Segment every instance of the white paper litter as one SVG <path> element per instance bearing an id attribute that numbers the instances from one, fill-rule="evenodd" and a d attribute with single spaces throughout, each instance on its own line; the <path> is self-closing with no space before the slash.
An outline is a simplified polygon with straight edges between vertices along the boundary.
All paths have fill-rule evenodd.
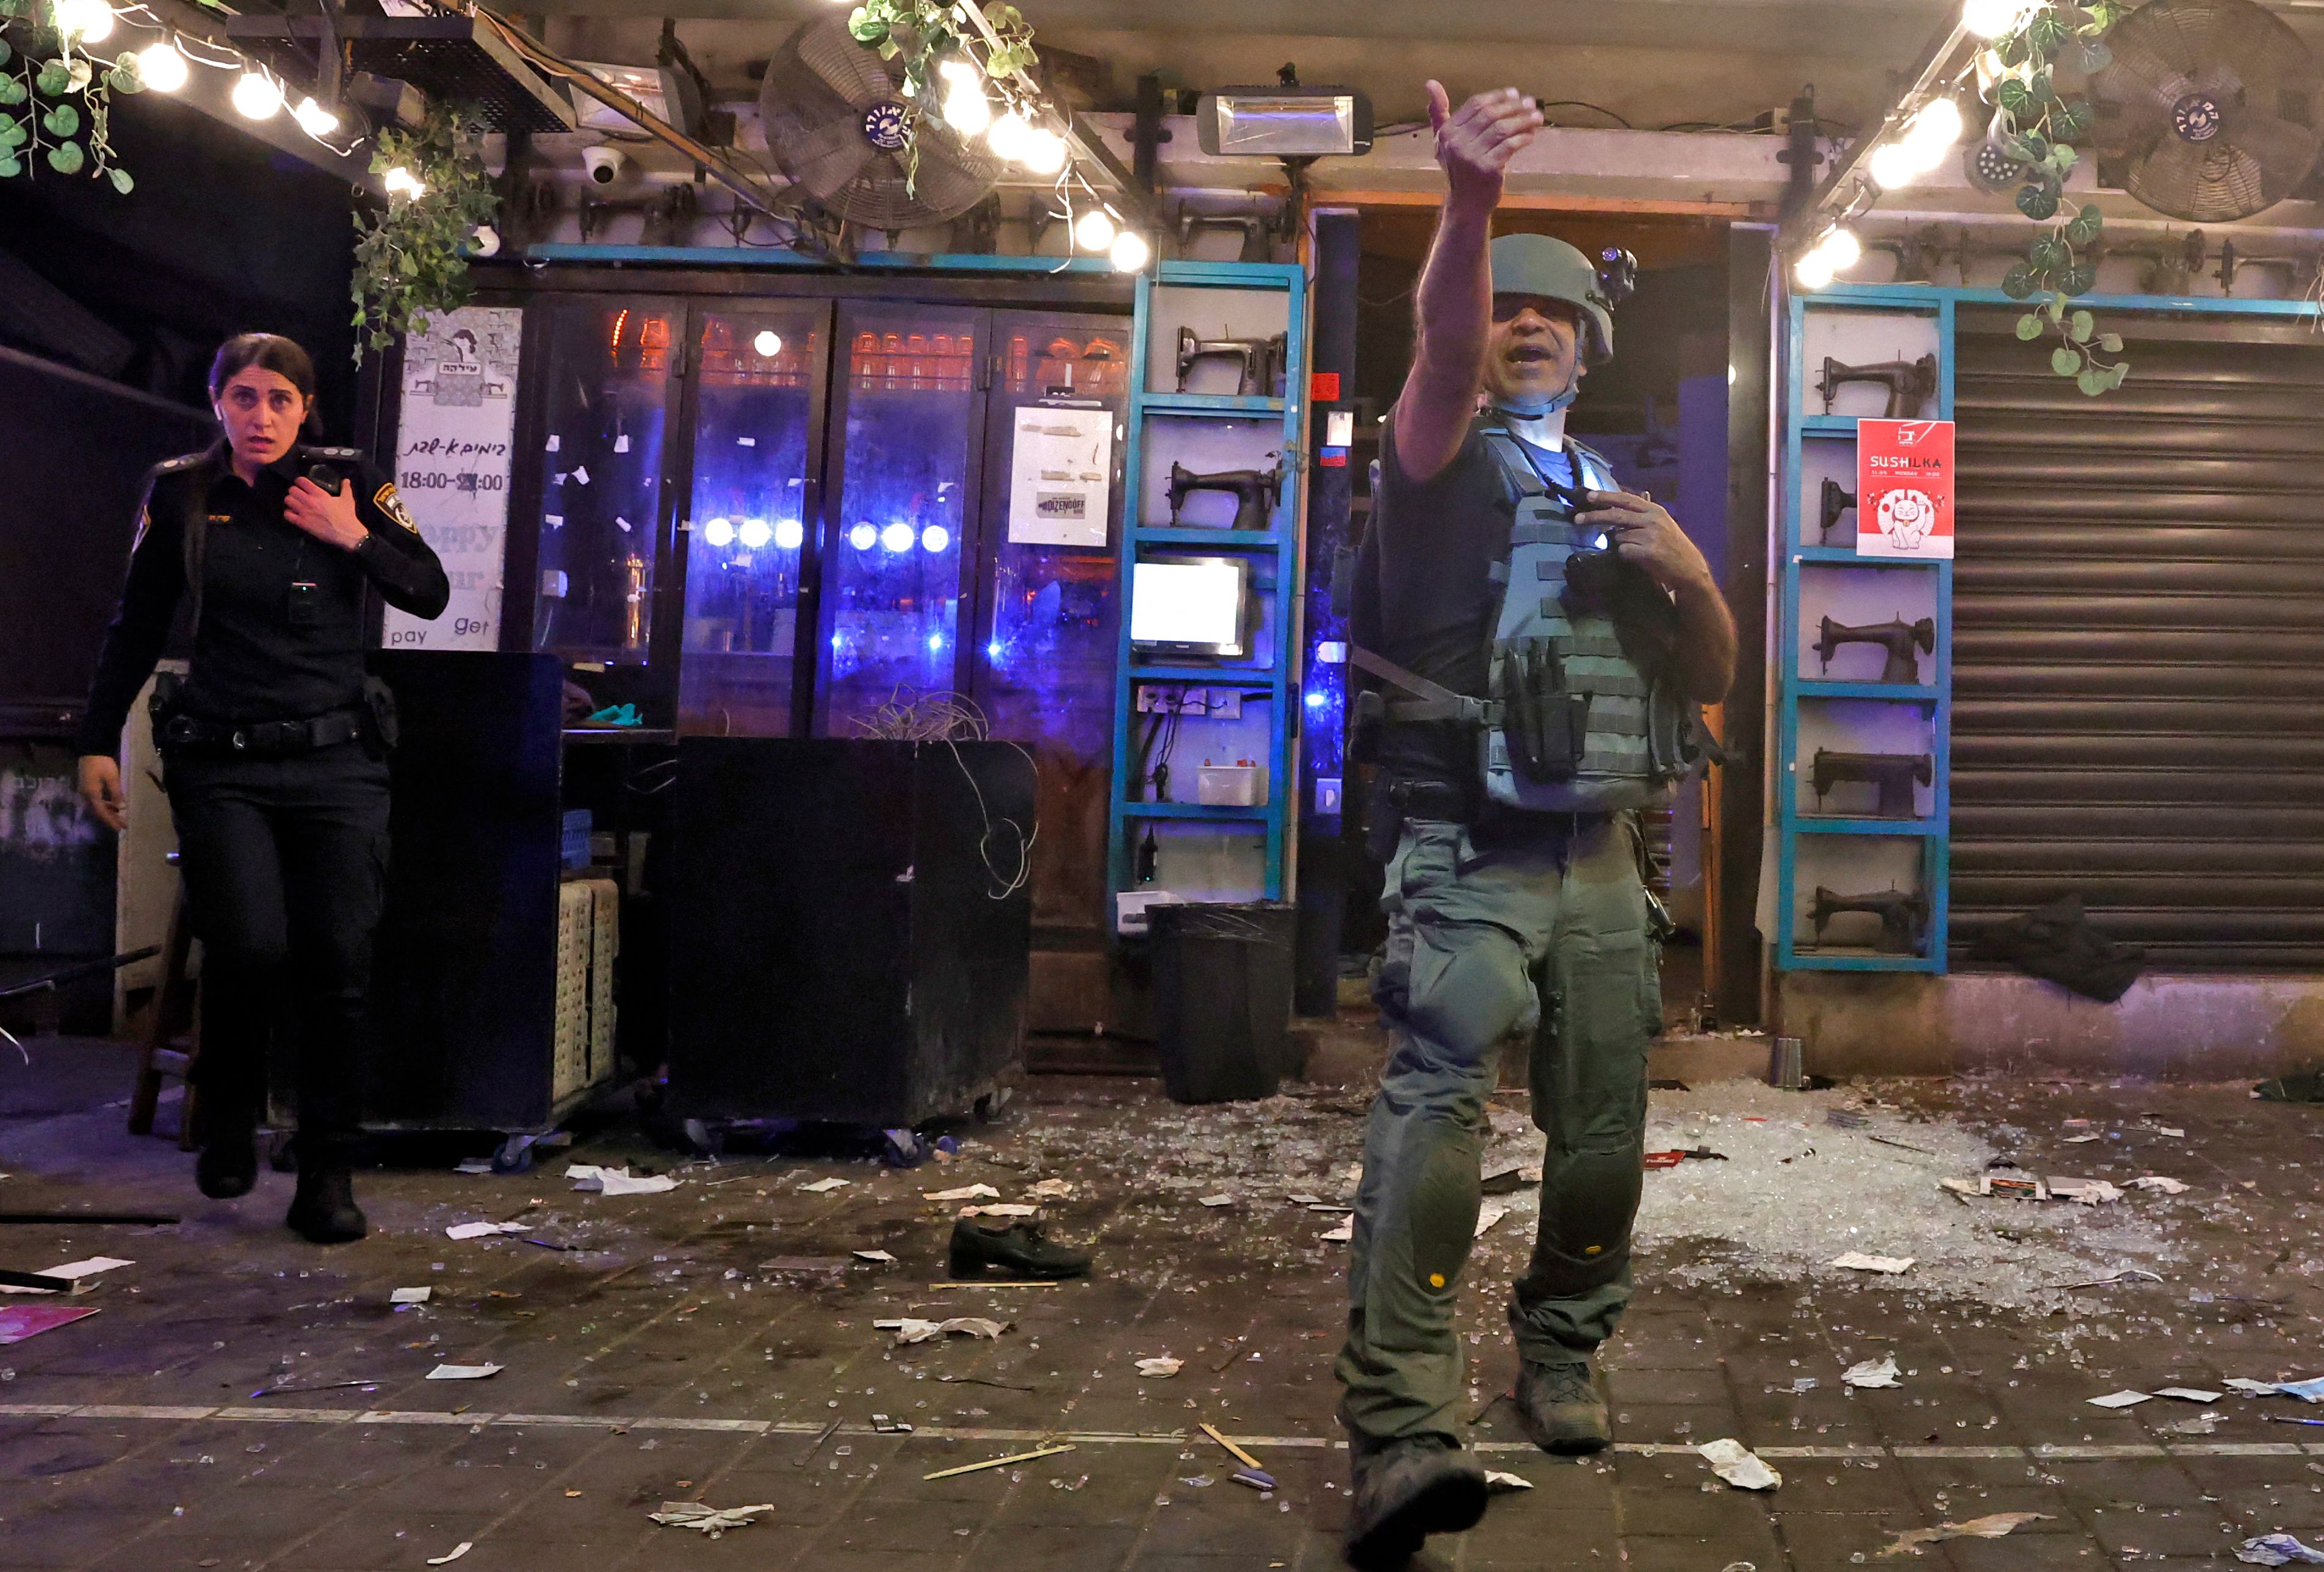
<path id="1" fill-rule="evenodd" d="M 2187 1387 L 2167 1387 L 2158 1389 L 2155 1395 L 2206 1404 L 2219 1401 L 2223 1394 L 2219 1393 Z"/>
<path id="2" fill-rule="evenodd" d="M 2050 1191 L 2054 1198 L 2090 1206 L 2120 1200 L 2122 1191 L 2110 1182 L 2097 1179 L 2052 1177 L 2047 1181 Z"/>
<path id="3" fill-rule="evenodd" d="M 584 1191 L 598 1191 L 609 1196 L 661 1193 L 675 1189 L 679 1181 L 672 1176 L 632 1176 L 626 1167 L 610 1168 L 589 1164 L 568 1164 L 566 1176 L 576 1181 L 574 1189 Z"/>
<path id="4" fill-rule="evenodd" d="M 526 1225 L 516 1222 L 499 1223 L 480 1221 L 450 1226 L 445 1231 L 447 1237 L 456 1240 L 466 1240 L 491 1236 L 521 1233 Z"/>
<path id="5" fill-rule="evenodd" d="M 2265 1396 L 2277 1394 L 2278 1385 L 2273 1383 L 2257 1381 L 2248 1378 L 2234 1377 L 2226 1379 L 2223 1384 L 2230 1389 L 2248 1395 Z"/>
<path id="6" fill-rule="evenodd" d="M 1923 1546 L 1941 1540 L 1963 1538 L 1997 1539 L 2006 1536 L 2029 1522 L 2049 1519 L 2053 1514 L 2025 1512 L 1990 1514 L 1959 1523 L 1948 1521 L 1933 1527 L 1904 1531 L 1879 1554 L 1886 1558 L 1905 1551 L 1916 1556 L 1923 1554 Z"/>
<path id="7" fill-rule="evenodd" d="M 1156 1379 L 1168 1378 L 1176 1374 L 1183 1366 L 1183 1361 L 1167 1356 L 1137 1359 L 1135 1367 L 1141 1377 Z"/>
<path id="8" fill-rule="evenodd" d="M 2324 1564 L 2324 1552 L 2305 1544 L 2290 1533 L 2276 1532 L 2244 1540 L 2236 1550 L 2236 1560 L 2271 1567 L 2292 1564 Z"/>
<path id="9" fill-rule="evenodd" d="M 1324 1204 L 1322 1196 L 1305 1192 L 1295 1192 L 1285 1197 L 1289 1203 L 1310 1207 Z"/>
<path id="10" fill-rule="evenodd" d="M 962 1207 L 958 1215 L 964 1218 L 987 1217 L 1029 1217 L 1038 1215 L 1039 1209 L 1032 1204 L 995 1202 Z"/>
<path id="11" fill-rule="evenodd" d="M 1026 1192 L 1028 1196 L 1036 1200 L 1066 1200 L 1074 1198 L 1075 1190 L 1072 1183 L 1063 1179 L 1053 1178 L 1040 1181 L 1028 1187 Z"/>
<path id="12" fill-rule="evenodd" d="M 895 1345 L 905 1346 L 932 1340 L 949 1333 L 997 1339 L 1006 1328 L 1006 1324 L 982 1318 L 953 1318 L 939 1322 L 912 1318 L 874 1320 L 874 1329 L 892 1330 L 896 1333 Z"/>
<path id="13" fill-rule="evenodd" d="M 843 1178 L 832 1177 L 798 1186 L 798 1190 L 807 1193 L 821 1194 L 849 1185 L 851 1181 Z"/>
<path id="14" fill-rule="evenodd" d="M 1696 1448 L 1719 1477 L 1736 1488 L 1757 1491 L 1774 1490 L 1783 1483 L 1780 1475 L 1736 1439 L 1729 1437 Z"/>
<path id="15" fill-rule="evenodd" d="M 440 1364 L 429 1372 L 426 1379 L 433 1381 L 465 1381 L 486 1379 L 497 1374 L 505 1367 L 496 1364 L 489 1364 L 468 1365 L 447 1364 Z"/>
<path id="16" fill-rule="evenodd" d="M 1862 1389 L 1891 1388 L 1900 1385 L 1898 1366 L 1894 1355 L 1888 1355 L 1878 1360 L 1863 1361 L 1850 1366 L 1842 1375 L 1843 1384 L 1848 1387 Z"/>
<path id="17" fill-rule="evenodd" d="M 2183 1128 L 2157 1124 L 2147 1126 L 2155 1134 L 2172 1138 L 2183 1138 L 2186 1133 Z"/>
<path id="18" fill-rule="evenodd" d="M 982 1182 L 934 1192 L 922 1191 L 924 1200 L 943 1202 L 976 1200 L 982 1199 L 998 1200 L 1001 1192 L 991 1185 Z"/>
<path id="19" fill-rule="evenodd" d="M 1236 1199 L 1231 1193 L 1220 1193 L 1198 1198 L 1200 1204 L 1206 1208 L 1222 1208 L 1234 1205 Z"/>
<path id="20" fill-rule="evenodd" d="M 1876 1255 L 1849 1251 L 1831 1260 L 1829 1264 L 1836 1268 L 1888 1274 L 1897 1274 L 1908 1271 L 1915 1263 L 1914 1257 L 1896 1257 Z"/>
<path id="21" fill-rule="evenodd" d="M 1324 1242 L 1352 1242 L 1353 1218 L 1351 1215 L 1335 1227 L 1318 1236 Z"/>
<path id="22" fill-rule="evenodd" d="M 134 1264 L 134 1261 L 101 1256 L 78 1262 L 31 1268 L 40 1274 L 67 1280 L 78 1287 L 86 1280 L 103 1273 Z M 44 1294 L 56 1291 L 22 1287 L 8 1287 L 0 1291 L 12 1293 Z"/>
<path id="23" fill-rule="evenodd" d="M 2103 1140 L 2103 1136 L 2097 1133 L 2066 1137 L 2063 1144 L 2088 1144 Z"/>
<path id="24" fill-rule="evenodd" d="M 2132 1390 L 2126 1390 L 2084 1401 L 2087 1404 L 2110 1410 L 2125 1409 L 2151 1400 L 2153 1394 Z"/>
<path id="25" fill-rule="evenodd" d="M 757 1515 L 774 1510 L 773 1503 L 721 1509 L 693 1502 L 664 1502 L 661 1511 L 648 1514 L 650 1520 L 659 1524 L 699 1531 L 714 1540 L 722 1536 L 724 1531 L 748 1525 Z"/>
<path id="26" fill-rule="evenodd" d="M 2153 1174 L 2137 1177 L 2129 1181 L 2132 1186 L 2138 1189 L 2172 1195 L 2185 1193 L 2191 1188 L 2185 1182 L 2172 1177 Z"/>
<path id="27" fill-rule="evenodd" d="M 855 1257 L 868 1262 L 883 1264 L 897 1264 L 897 1259 L 893 1255 L 883 1249 L 858 1250 L 852 1252 Z"/>
<path id="28" fill-rule="evenodd" d="M 1489 1493 L 1508 1493 L 1530 1490 L 1535 1487 L 1531 1482 L 1516 1474 L 1499 1470 L 1487 1470 L 1486 1482 Z"/>
<path id="29" fill-rule="evenodd" d="M 390 1302 L 395 1305 L 415 1305 L 428 1303 L 432 1294 L 432 1287 L 397 1288 L 392 1292 Z"/>
<path id="30" fill-rule="evenodd" d="M 473 1541 L 463 1541 L 445 1556 L 428 1559 L 426 1564 L 432 1567 L 447 1565 L 466 1555 L 473 1547 Z"/>
<path id="31" fill-rule="evenodd" d="M 1488 1200 L 1480 1208 L 1472 1237 L 1480 1237 L 1507 1217 L 1510 1209 L 1506 1205 Z"/>
<path id="32" fill-rule="evenodd" d="M 2227 1416 L 2212 1411 L 2187 1420 L 2171 1423 L 2164 1428 L 2174 1433 L 2195 1436 L 2214 1435 Z"/>

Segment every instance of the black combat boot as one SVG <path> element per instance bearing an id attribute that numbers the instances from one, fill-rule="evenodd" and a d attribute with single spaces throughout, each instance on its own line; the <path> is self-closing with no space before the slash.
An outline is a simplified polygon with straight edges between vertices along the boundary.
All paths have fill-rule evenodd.
<path id="1" fill-rule="evenodd" d="M 1583 1455 L 1603 1450 L 1612 1440 L 1609 1410 L 1595 1392 L 1591 1367 L 1586 1361 L 1550 1365 L 1525 1362 L 1516 1387 L 1515 1402 L 1522 1428 L 1537 1447 L 1554 1455 Z"/>
<path id="2" fill-rule="evenodd" d="M 1024 1222 L 1001 1228 L 987 1228 L 970 1218 L 957 1219 L 949 1246 L 949 1274 L 955 1279 L 980 1277 L 990 1265 L 1025 1278 L 1041 1281 L 1082 1277 L 1089 1273 L 1092 1258 L 1086 1254 L 1046 1241 L 1038 1226 Z"/>
<path id="3" fill-rule="evenodd" d="M 285 1219 L 288 1227 L 316 1244 L 334 1244 L 361 1239 L 367 1232 L 367 1220 L 354 1200 L 350 1171 L 343 1164 L 317 1167 L 300 1164 L 294 1198 Z"/>
<path id="4" fill-rule="evenodd" d="M 1486 1510 L 1488 1489 L 1482 1467 L 1446 1438 L 1432 1435 L 1375 1442 L 1351 1435 L 1353 1484 L 1346 1559 L 1360 1572 L 1389 1572 L 1406 1564 L 1430 1534 L 1462 1532 L 1477 1524 Z"/>
<path id="5" fill-rule="evenodd" d="M 209 1105 L 219 1099 L 199 1099 L 197 1104 L 197 1134 L 200 1147 L 196 1164 L 197 1184 L 202 1194 L 212 1199 L 234 1199 L 247 1194 L 254 1186 L 257 1170 L 255 1116 L 244 1111 L 209 1112 Z"/>

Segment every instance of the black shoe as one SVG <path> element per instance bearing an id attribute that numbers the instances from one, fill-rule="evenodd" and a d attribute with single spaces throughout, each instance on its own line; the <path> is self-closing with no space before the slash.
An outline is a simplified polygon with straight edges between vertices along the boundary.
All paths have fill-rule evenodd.
<path id="1" fill-rule="evenodd" d="M 1574 1456 L 1600 1452 L 1612 1442 L 1608 1408 L 1596 1393 L 1588 1363 L 1542 1365 L 1528 1361 L 1522 1366 L 1515 1392 L 1515 1404 L 1523 1430 L 1536 1446 L 1554 1455 Z"/>
<path id="2" fill-rule="evenodd" d="M 955 1279 L 978 1277 L 991 1265 L 1028 1279 L 1043 1281 L 1082 1277 L 1089 1273 L 1092 1259 L 1087 1254 L 1047 1242 L 1038 1226 L 1023 1222 L 998 1229 L 985 1227 L 971 1218 L 957 1219 L 949 1246 L 949 1274 Z"/>
<path id="3" fill-rule="evenodd" d="M 213 1199 L 235 1199 L 247 1194 L 254 1187 L 257 1171 L 254 1125 L 242 1125 L 208 1131 L 197 1159 L 196 1180 L 202 1195 Z"/>
<path id="4" fill-rule="evenodd" d="M 319 1171 L 302 1169 L 299 1176 L 294 1199 L 286 1217 L 286 1225 L 311 1242 L 318 1244 L 342 1243 L 363 1238 L 367 1232 L 367 1220 L 354 1200 L 350 1173 L 344 1167 Z"/>
<path id="5" fill-rule="evenodd" d="M 1430 1534 L 1462 1532 L 1477 1524 L 1485 1512 L 1489 1491 L 1482 1468 L 1442 1436 L 1421 1436 L 1375 1445 L 1359 1444 L 1354 1456 L 1351 1524 L 1345 1558 L 1360 1572 L 1386 1572 L 1406 1565 Z"/>

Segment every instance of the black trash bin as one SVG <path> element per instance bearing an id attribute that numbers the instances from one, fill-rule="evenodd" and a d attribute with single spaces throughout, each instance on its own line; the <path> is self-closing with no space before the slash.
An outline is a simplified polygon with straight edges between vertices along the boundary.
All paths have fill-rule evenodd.
<path id="1" fill-rule="evenodd" d="M 1150 910 L 1159 1057 L 1167 1092 L 1182 1104 L 1271 1097 L 1289 1066 L 1289 1025 L 1293 1005 L 1296 908 L 1286 902 L 1159 905 Z"/>

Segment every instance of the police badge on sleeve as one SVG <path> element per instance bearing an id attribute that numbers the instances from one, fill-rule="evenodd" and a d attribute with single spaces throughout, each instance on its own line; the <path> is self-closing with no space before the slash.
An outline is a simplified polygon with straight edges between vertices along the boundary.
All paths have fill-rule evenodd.
<path id="1" fill-rule="evenodd" d="M 392 482 L 383 483 L 375 493 L 373 501 L 374 505 L 394 521 L 413 533 L 420 533 L 420 527 L 401 497 Z"/>

